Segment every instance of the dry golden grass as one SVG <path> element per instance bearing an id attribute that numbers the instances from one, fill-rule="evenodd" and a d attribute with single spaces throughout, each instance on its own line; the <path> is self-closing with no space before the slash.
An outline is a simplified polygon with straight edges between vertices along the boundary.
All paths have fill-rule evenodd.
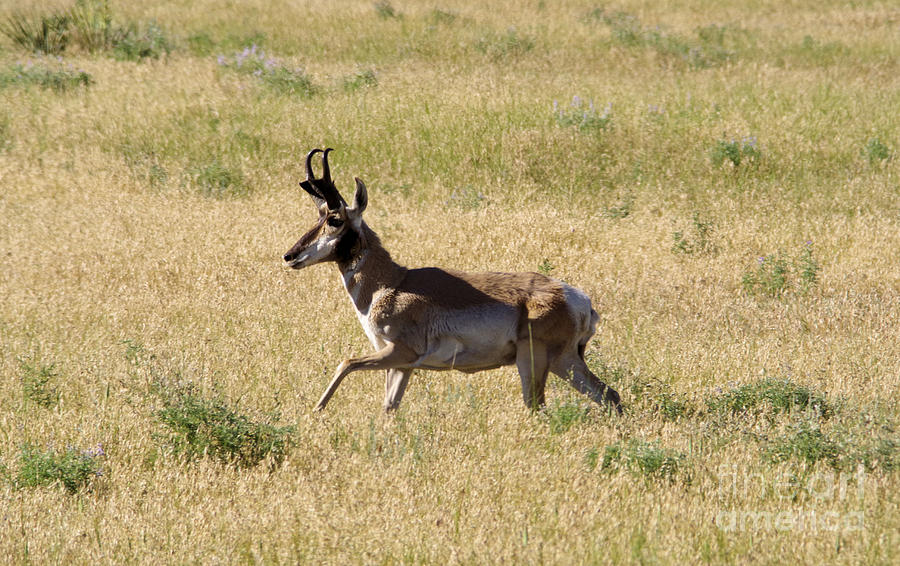
<path id="1" fill-rule="evenodd" d="M 267 2 L 112 3 L 117 22 L 158 22 L 176 46 L 168 57 L 136 63 L 70 50 L 62 61 L 91 74 L 93 85 L 62 92 L 0 80 L 0 554 L 14 563 L 895 563 L 900 547 L 897 392 L 900 387 L 900 193 L 896 155 L 900 147 L 899 11 L 888 2 L 617 2 L 602 13 L 628 12 L 648 29 L 696 46 L 698 27 L 723 26 L 733 59 L 694 69 L 665 42 L 636 46 L 618 41 L 588 1 L 483 3 L 450 0 L 436 4 L 392 3 L 403 18 L 381 18 L 372 2 L 313 3 Z M 582 403 L 566 385 L 551 379 L 548 412 L 533 415 L 523 407 L 514 367 L 476 374 L 419 372 L 395 417 L 381 414 L 383 375 L 359 372 L 346 381 L 323 415 L 310 412 L 341 358 L 369 350 L 333 265 L 286 271 L 279 259 L 314 218 L 314 208 L 296 186 L 308 148 L 333 145 L 333 169 L 340 189 L 358 174 L 370 187 L 369 223 L 399 262 L 476 270 L 536 270 L 543 265 L 592 296 L 602 321 L 588 354 L 621 391 L 627 414 L 617 419 L 596 408 L 558 432 L 550 421 Z M 163 439 L 158 391 L 188 382 L 251 418 L 296 426 L 283 464 L 240 468 L 209 458 L 179 459 Z M 825 397 L 837 408 L 830 417 L 803 412 L 721 415 L 706 406 L 724 392 L 768 378 L 785 379 Z M 27 487 L 17 482 L 24 445 L 87 450 L 103 445 L 102 474 L 72 495 L 58 485 Z M 320 91 L 308 98 L 281 94 L 216 63 L 253 41 L 290 66 L 303 66 Z M 773 298 L 745 291 L 741 277 L 779 249 L 795 259 L 809 240 L 819 268 L 817 285 Z M 846 456 L 884 440 L 888 450 L 862 470 L 793 458 L 773 463 L 769 452 L 804 423 L 837 442 Z M 608 447 L 656 446 L 681 458 L 671 478 L 627 464 L 602 466 Z M 574 95 L 612 106 L 610 128 L 588 132 L 557 124 L 552 101 L 565 109 Z M 755 164 L 715 167 L 709 158 L 717 141 L 756 137 L 763 156 Z M 23 388 L 28 366 L 53 367 L 58 402 L 41 407 Z M 673 232 L 694 236 L 691 216 L 713 222 L 709 253 L 673 253 Z M 1 37 L 0 65 L 57 63 L 26 54 Z M 341 80 L 359 70 L 374 69 L 378 85 L 345 91 Z M 223 199 L 203 191 L 204 174 L 231 174 Z M 667 395 L 694 409 L 673 420 L 658 404 Z M 865 145 L 877 137 L 895 158 L 869 158 Z M 205 33 L 209 54 L 196 49 Z"/>

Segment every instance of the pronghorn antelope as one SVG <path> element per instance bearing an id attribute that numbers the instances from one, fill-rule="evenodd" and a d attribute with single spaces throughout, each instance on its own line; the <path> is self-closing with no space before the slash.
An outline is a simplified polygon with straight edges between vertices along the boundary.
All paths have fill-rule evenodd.
<path id="1" fill-rule="evenodd" d="M 363 329 L 376 352 L 341 362 L 315 409 L 323 410 L 345 376 L 356 370 L 387 370 L 384 410 L 397 410 L 414 368 L 438 370 L 455 369 L 469 373 L 515 364 L 520 374 L 524 403 L 534 410 L 545 403 L 545 387 L 548 369 L 572 386 L 598 403 L 607 402 L 620 412 L 619 394 L 596 377 L 584 362 L 585 346 L 593 334 L 599 318 L 585 293 L 562 282 L 536 273 L 466 273 L 436 268 L 407 269 L 394 261 L 362 217 L 367 204 L 367 189 L 358 177 L 353 204 L 348 206 L 333 184 L 328 163 L 329 150 L 313 149 L 306 158 L 307 179 L 299 183 L 318 207 L 319 219 L 282 258 L 294 270 L 325 262 L 336 262 Z M 312 166 L 313 155 L 322 152 L 322 176 L 316 179 Z"/>

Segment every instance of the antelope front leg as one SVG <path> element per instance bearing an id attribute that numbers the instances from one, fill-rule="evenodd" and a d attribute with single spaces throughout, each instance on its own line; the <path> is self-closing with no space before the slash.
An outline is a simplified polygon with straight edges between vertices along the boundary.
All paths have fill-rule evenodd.
<path id="1" fill-rule="evenodd" d="M 323 410 L 345 376 L 354 371 L 361 370 L 393 369 L 398 368 L 409 368 L 418 356 L 408 348 L 391 343 L 375 353 L 343 361 L 337 369 L 334 377 L 320 399 L 315 408 L 316 412 Z"/>

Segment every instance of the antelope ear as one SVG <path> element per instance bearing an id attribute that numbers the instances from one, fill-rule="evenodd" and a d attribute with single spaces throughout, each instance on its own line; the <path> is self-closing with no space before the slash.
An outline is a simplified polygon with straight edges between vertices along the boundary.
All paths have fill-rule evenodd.
<path id="1" fill-rule="evenodd" d="M 366 187 L 361 179 L 355 177 L 356 187 L 356 191 L 352 207 L 347 212 L 354 216 L 360 216 L 366 208 L 368 200 Z"/>

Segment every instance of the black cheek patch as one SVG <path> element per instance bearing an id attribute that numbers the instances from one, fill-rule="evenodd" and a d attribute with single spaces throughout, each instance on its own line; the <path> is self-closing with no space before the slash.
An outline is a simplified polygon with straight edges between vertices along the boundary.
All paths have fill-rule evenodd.
<path id="1" fill-rule="evenodd" d="M 359 235 L 355 230 L 348 230 L 340 240 L 339 240 L 335 249 L 335 258 L 338 263 L 349 263 L 353 258 L 358 249 Z"/>

